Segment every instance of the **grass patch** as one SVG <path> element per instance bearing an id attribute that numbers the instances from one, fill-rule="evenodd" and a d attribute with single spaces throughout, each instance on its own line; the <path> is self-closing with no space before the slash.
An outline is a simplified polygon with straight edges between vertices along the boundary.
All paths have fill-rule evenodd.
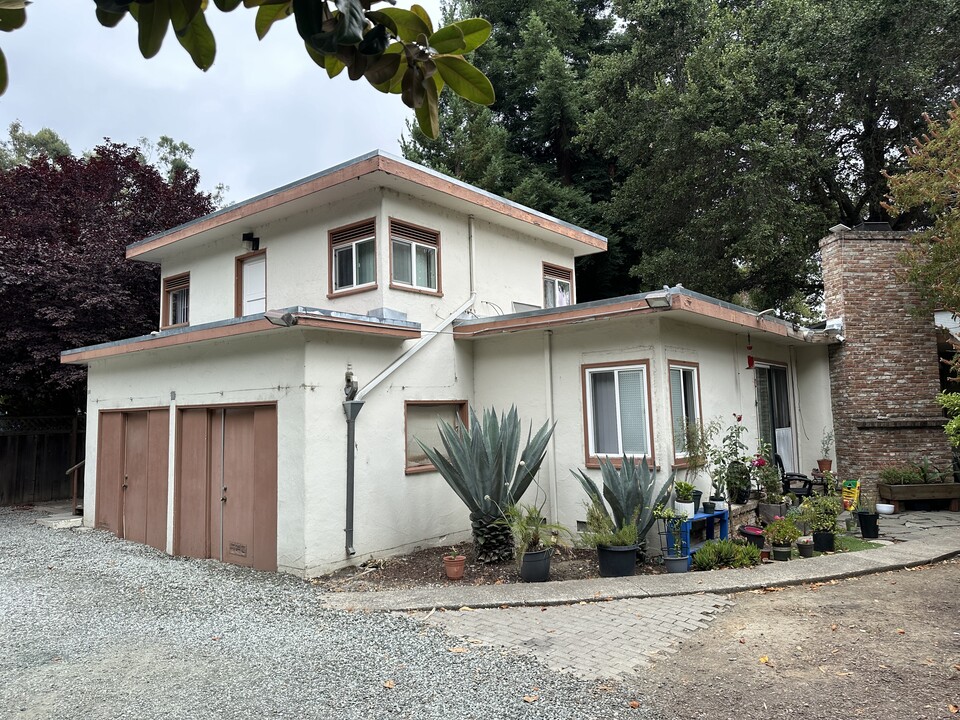
<path id="1" fill-rule="evenodd" d="M 882 546 L 881 544 L 850 535 L 844 535 L 838 534 L 835 538 L 835 548 L 837 552 L 854 552 L 878 548 Z"/>

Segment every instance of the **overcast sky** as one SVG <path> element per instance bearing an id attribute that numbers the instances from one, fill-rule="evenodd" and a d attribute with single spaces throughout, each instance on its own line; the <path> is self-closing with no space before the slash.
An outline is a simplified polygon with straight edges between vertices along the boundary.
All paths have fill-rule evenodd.
<path id="1" fill-rule="evenodd" d="M 93 1 L 41 0 L 28 6 L 26 26 L 14 32 L 0 34 L 0 45 L 7 59 L 11 85 L 0 99 L 0 138 L 12 121 L 19 119 L 27 132 L 51 127 L 79 154 L 106 138 L 135 145 L 141 136 L 155 141 L 163 134 L 188 143 L 196 150 L 191 164 L 199 170 L 203 187 L 209 190 L 221 182 L 231 187 L 226 199 L 237 202 L 378 148 L 399 155 L 399 139 L 411 114 L 396 95 L 382 95 L 364 81 L 350 82 L 345 73 L 332 81 L 305 53 L 292 17 L 276 24 L 261 43 L 254 32 L 255 11 L 240 7 L 231 13 L 220 13 L 211 2 L 206 16 L 217 40 L 217 58 L 206 74 L 197 69 L 169 30 L 159 55 L 144 61 L 137 46 L 136 24 L 128 17 L 112 30 L 98 25 Z M 437 23 L 440 17 L 438 0 L 419 0 Z"/>

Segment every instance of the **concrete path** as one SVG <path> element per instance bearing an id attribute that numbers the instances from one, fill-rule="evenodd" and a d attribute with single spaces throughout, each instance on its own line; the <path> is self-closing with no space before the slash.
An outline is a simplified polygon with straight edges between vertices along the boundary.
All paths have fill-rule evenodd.
<path id="1" fill-rule="evenodd" d="M 744 569 L 671 575 L 491 586 L 457 586 L 392 592 L 331 594 L 325 597 L 327 605 L 372 611 L 405 612 L 442 628 L 465 643 L 497 646 L 538 659 L 552 670 L 567 672 L 586 680 L 619 680 L 634 674 L 654 660 L 658 654 L 676 652 L 677 646 L 736 602 L 731 594 L 756 589 L 832 580 L 931 563 L 960 554 L 960 513 L 905 513 L 881 518 L 881 549 L 832 555 Z"/>

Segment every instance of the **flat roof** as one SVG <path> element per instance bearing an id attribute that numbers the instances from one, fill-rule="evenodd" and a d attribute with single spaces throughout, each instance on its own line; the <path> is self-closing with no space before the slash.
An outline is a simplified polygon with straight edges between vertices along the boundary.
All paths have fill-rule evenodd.
<path id="1" fill-rule="evenodd" d="M 605 237 L 473 186 L 418 164 L 377 150 L 241 202 L 230 205 L 217 211 L 128 245 L 126 251 L 127 258 L 158 262 L 164 249 L 175 243 L 192 245 L 191 240 L 198 242 L 230 232 L 241 234 L 271 221 L 304 211 L 321 203 L 338 201 L 376 187 L 387 187 L 402 192 L 427 192 L 432 202 L 550 241 L 573 247 L 577 256 L 606 250 L 607 242 Z"/>

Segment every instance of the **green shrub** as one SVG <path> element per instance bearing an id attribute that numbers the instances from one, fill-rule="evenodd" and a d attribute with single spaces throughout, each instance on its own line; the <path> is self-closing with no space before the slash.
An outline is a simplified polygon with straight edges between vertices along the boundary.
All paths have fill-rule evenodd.
<path id="1" fill-rule="evenodd" d="M 921 477 L 916 467 L 908 466 L 899 466 L 897 467 L 888 467 L 881 470 L 879 475 L 880 481 L 890 485 L 916 484 L 921 482 Z"/>
<path id="2" fill-rule="evenodd" d="M 753 566 L 760 563 L 760 550 L 753 545 L 735 539 L 720 539 L 718 540 L 709 540 L 702 545 L 693 556 L 692 563 L 697 570 L 711 570 L 719 568 L 730 567 L 736 568 Z"/>

